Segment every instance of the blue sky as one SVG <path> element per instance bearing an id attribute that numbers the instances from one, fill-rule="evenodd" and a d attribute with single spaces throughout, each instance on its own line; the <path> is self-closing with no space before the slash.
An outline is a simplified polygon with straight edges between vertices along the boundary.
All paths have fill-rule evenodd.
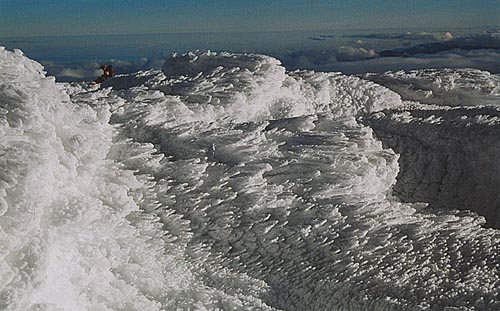
<path id="1" fill-rule="evenodd" d="M 500 0 L 494 0 L 350 0 L 343 1 L 327 0 L 224 0 L 141 0 L 0 0 L 0 36 L 31 36 L 85 34 L 111 34 L 240 31 L 270 31 L 323 30 L 345 28 L 352 29 L 407 28 L 418 28 L 427 27 L 440 28 L 496 26 L 500 25 Z"/>

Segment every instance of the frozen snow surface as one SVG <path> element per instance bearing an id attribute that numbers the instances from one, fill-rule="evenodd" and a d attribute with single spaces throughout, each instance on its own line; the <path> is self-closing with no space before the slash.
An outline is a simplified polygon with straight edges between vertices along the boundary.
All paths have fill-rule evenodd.
<path id="1" fill-rule="evenodd" d="M 385 86 L 401 95 L 405 99 L 427 104 L 455 106 L 464 105 L 470 106 L 489 105 L 500 106 L 500 76 L 492 74 L 486 71 L 467 69 L 428 69 L 424 70 L 406 72 L 402 71 L 396 72 L 387 72 L 383 74 L 365 74 L 363 77 Z"/>
<path id="2" fill-rule="evenodd" d="M 161 71 L 151 70 L 106 81 L 100 88 L 83 84 L 59 84 L 44 74 L 42 66 L 18 52 L 0 51 L 0 310 L 423 310 L 500 310 L 500 231 L 500 197 L 498 191 L 500 184 L 500 108 L 496 108 L 500 77 L 476 70 L 451 70 L 390 73 L 361 77 L 306 71 L 286 72 L 277 59 L 261 55 L 199 52 L 170 56 Z"/>

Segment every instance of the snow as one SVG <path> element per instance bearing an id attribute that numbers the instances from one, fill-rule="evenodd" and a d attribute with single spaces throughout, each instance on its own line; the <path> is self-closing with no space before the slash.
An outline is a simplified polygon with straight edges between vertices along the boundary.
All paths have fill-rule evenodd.
<path id="1" fill-rule="evenodd" d="M 452 102 L 439 99 L 464 87 L 478 90 L 477 99 L 495 96 L 499 79 L 480 71 L 454 70 L 453 87 L 437 86 L 432 105 L 407 100 L 418 99 L 401 74 L 395 74 L 401 95 L 375 82 L 343 74 L 302 71 L 287 72 L 276 59 L 264 55 L 196 52 L 169 56 L 162 69 L 115 77 L 98 88 L 79 83 L 61 84 L 44 75 L 42 66 L 17 52 L 0 49 L 0 244 L 0 308 L 6 310 L 491 310 L 500 309 L 500 232 L 484 226 L 498 226 L 498 166 L 496 162 L 499 109 L 489 106 L 452 107 Z M 431 81 L 448 81 L 449 71 L 434 71 Z M 430 86 L 426 71 L 413 73 L 412 78 Z M 486 80 L 491 86 L 479 87 Z"/>
<path id="2" fill-rule="evenodd" d="M 500 149 L 498 145 L 500 125 L 500 107 L 444 107 L 414 106 L 409 109 L 396 109 L 379 112 L 365 119 L 365 123 L 370 125 L 387 147 L 391 148 L 401 155 L 398 183 L 395 188 L 400 198 L 413 202 L 428 202 L 437 207 L 451 209 L 471 210 L 486 217 L 489 226 L 500 228 L 500 216 L 498 192 L 492 190 L 500 186 L 498 159 Z"/>
<path id="3" fill-rule="evenodd" d="M 498 106 L 500 97 L 500 75 L 473 69 L 446 69 L 442 70 L 430 69 L 426 69 L 428 70 L 388 72 L 381 74 L 364 74 L 363 78 L 370 80 L 387 87 L 401 95 L 404 99 L 418 102 L 426 104 L 453 106 L 461 105 L 468 106 L 489 105 Z"/>

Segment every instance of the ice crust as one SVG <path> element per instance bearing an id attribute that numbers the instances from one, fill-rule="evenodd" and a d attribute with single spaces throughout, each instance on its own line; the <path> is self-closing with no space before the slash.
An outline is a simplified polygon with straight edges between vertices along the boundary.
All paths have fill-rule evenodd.
<path id="1" fill-rule="evenodd" d="M 286 72 L 277 60 L 263 55 L 199 52 L 171 56 L 161 71 L 147 71 L 110 80 L 99 89 L 79 84 L 59 84 L 44 76 L 43 68 L 20 53 L 0 49 L 0 277 L 0 310 L 491 310 L 500 309 L 500 235 L 497 230 L 483 228 L 484 219 L 474 213 L 454 210 L 455 203 L 432 209 L 419 202 L 452 201 L 455 191 L 433 200 L 428 191 L 415 191 L 415 203 L 402 203 L 392 190 L 406 199 L 413 193 L 406 185 L 407 156 L 432 149 L 410 169 L 429 168 L 428 162 L 441 167 L 440 157 L 457 159 L 446 171 L 461 170 L 477 170 L 475 198 L 495 196 L 498 176 L 496 169 L 479 181 L 495 159 L 497 108 L 439 108 L 402 101 L 398 94 L 373 82 L 336 73 Z M 450 147 L 445 156 L 433 156 L 443 138 L 455 142 L 456 150 L 469 148 L 462 158 Z M 466 199 L 463 203 L 473 210 L 474 200 Z M 420 140 L 429 142 L 429 149 L 415 143 Z M 488 212 L 497 203 L 487 201 Z M 427 180 L 415 178 L 422 185 Z"/>

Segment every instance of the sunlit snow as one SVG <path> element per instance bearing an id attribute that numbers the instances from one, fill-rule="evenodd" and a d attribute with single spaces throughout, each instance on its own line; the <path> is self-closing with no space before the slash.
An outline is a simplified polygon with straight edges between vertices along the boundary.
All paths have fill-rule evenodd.
<path id="1" fill-rule="evenodd" d="M 500 231 L 500 196 L 499 137 L 500 109 L 495 106 L 500 85 L 498 76 L 475 70 L 424 71 L 358 76 L 306 71 L 287 72 L 277 59 L 262 55 L 201 52 L 170 56 L 161 69 L 119 76 L 98 87 L 80 83 L 59 83 L 44 74 L 43 67 L 22 54 L 0 49 L 0 310 L 449 310 L 500 310 Z"/>

